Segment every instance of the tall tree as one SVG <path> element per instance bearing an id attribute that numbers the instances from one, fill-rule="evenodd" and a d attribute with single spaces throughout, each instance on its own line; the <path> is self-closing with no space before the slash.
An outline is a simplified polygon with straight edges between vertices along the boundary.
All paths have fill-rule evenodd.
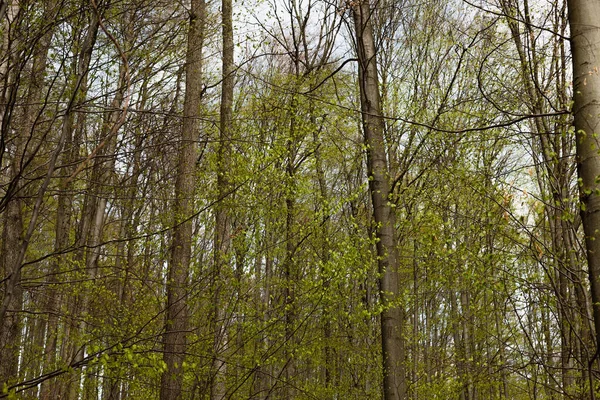
<path id="1" fill-rule="evenodd" d="M 215 222 L 214 261 L 211 282 L 213 293 L 214 320 L 213 369 L 211 373 L 211 400 L 220 400 L 224 398 L 227 390 L 225 381 L 226 365 L 223 352 L 227 347 L 229 339 L 226 305 L 221 298 L 221 293 L 231 267 L 231 226 L 232 222 L 231 197 L 231 154 L 233 127 L 232 113 L 235 77 L 234 72 L 234 52 L 232 10 L 232 0 L 221 0 L 222 28 L 222 77 L 220 111 L 219 140 L 217 155 L 217 186 L 218 198 L 215 213 Z"/>
<path id="2" fill-rule="evenodd" d="M 182 395 L 183 385 L 183 362 L 185 358 L 188 323 L 187 289 L 192 246 L 192 217 L 195 187 L 195 169 L 197 158 L 197 139 L 200 132 L 200 110 L 202 90 L 202 79 L 205 7 L 205 0 L 192 0 L 189 15 L 189 26 L 185 67 L 185 88 L 183 122 L 180 141 L 178 145 L 178 159 L 175 189 L 174 224 L 170 258 L 167 275 L 167 298 L 166 321 L 164 337 L 164 352 L 163 359 L 167 367 L 162 376 L 160 395 L 161 400 L 179 399 Z"/>
<path id="3" fill-rule="evenodd" d="M 383 390 L 385 400 L 398 400 L 406 398 L 407 390 L 404 362 L 404 342 L 402 335 L 404 320 L 404 312 L 399 303 L 400 281 L 396 233 L 395 212 L 391 204 L 390 180 L 384 138 L 384 121 L 382 113 L 378 74 L 376 61 L 377 57 L 372 25 L 372 12 L 368 1 L 361 1 L 353 6 L 354 23 L 359 70 L 360 99 L 362 115 L 364 139 L 367 156 L 367 171 L 373 209 L 373 218 L 375 229 L 377 256 L 380 277 L 379 290 L 383 309 L 381 315 L 381 335 L 384 379 Z"/>
<path id="4" fill-rule="evenodd" d="M 573 108 L 574 124 L 577 137 L 576 151 L 577 155 L 577 166 L 581 204 L 581 216 L 585 237 L 596 340 L 596 351 L 592 361 L 598 358 L 600 350 L 600 187 L 600 26 L 600 2 L 592 0 L 568 0 L 568 15 L 571 32 L 571 43 L 573 74 Z"/>

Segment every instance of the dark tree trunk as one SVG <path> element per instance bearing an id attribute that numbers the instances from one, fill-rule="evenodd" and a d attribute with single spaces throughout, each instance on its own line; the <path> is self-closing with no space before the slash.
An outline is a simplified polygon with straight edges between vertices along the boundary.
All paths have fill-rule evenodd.
<path id="1" fill-rule="evenodd" d="M 378 265 L 380 276 L 380 296 L 383 307 L 381 315 L 381 330 L 384 382 L 383 388 L 385 400 L 405 399 L 407 394 L 404 360 L 404 341 L 402 337 L 404 318 L 404 312 L 397 302 L 399 293 L 399 271 L 394 209 L 391 207 L 389 175 L 384 140 L 384 121 L 382 115 L 376 59 L 376 48 L 371 24 L 372 12 L 367 1 L 363 1 L 356 4 L 353 10 L 359 68 L 359 79 L 364 136 L 367 150 L 367 164 L 370 190 L 373 206 L 373 217 L 376 228 Z"/>
<path id="2" fill-rule="evenodd" d="M 167 303 L 163 359 L 168 367 L 162 376 L 160 395 L 160 400 L 174 400 L 182 397 L 183 375 L 183 364 L 186 347 L 186 332 L 188 328 L 187 286 L 190 260 L 191 256 L 193 199 L 195 188 L 194 174 L 197 154 L 196 145 L 200 129 L 199 122 L 202 88 L 202 51 L 204 32 L 205 4 L 203 0 L 193 0 L 191 4 L 186 61 L 186 88 L 184 102 L 184 113 L 182 133 L 180 142 L 175 190 L 174 227 L 170 261 L 167 275 Z"/>
<path id="3" fill-rule="evenodd" d="M 222 85 L 220 109 L 220 130 L 218 151 L 217 168 L 218 203 L 216 207 L 215 218 L 215 254 L 212 278 L 214 315 L 214 333 L 212 370 L 211 377 L 211 399 L 220 400 L 226 397 L 226 384 L 225 380 L 226 368 L 223 351 L 228 347 L 229 333 L 227 329 L 226 305 L 222 303 L 221 288 L 231 268 L 231 202 L 230 198 L 231 182 L 231 141 L 233 132 L 232 125 L 232 117 L 234 78 L 233 49 L 232 0 L 222 0 L 222 37 L 223 41 L 222 58 Z"/>

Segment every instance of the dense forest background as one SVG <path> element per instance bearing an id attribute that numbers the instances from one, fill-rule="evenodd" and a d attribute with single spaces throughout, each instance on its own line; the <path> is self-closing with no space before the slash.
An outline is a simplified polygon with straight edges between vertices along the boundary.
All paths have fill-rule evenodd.
<path id="1" fill-rule="evenodd" d="M 592 247 L 596 225 L 586 225 L 586 211 L 595 206 L 600 169 L 590 178 L 577 173 L 576 146 L 597 136 L 577 125 L 577 94 L 599 87 L 598 63 L 589 62 L 584 76 L 573 73 L 570 20 L 564 0 L 356 0 L 222 0 L 1 0 L 0 5 L 0 229 L 0 397 L 54 399 L 576 399 L 593 399 L 600 387 L 600 371 L 594 314 L 600 310 L 595 293 Z M 569 8 L 582 6 L 579 17 L 600 16 L 600 6 L 592 0 L 570 0 Z"/>

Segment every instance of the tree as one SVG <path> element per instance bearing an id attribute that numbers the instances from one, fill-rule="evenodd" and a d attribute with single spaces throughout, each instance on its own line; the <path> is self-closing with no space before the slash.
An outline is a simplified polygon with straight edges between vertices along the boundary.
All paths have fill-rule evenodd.
<path id="1" fill-rule="evenodd" d="M 224 378 L 227 366 L 223 359 L 225 350 L 228 346 L 228 313 L 221 294 L 229 275 L 231 255 L 232 216 L 233 212 L 231 205 L 231 170 L 232 144 L 234 131 L 232 113 L 235 80 L 234 59 L 233 24 L 232 20 L 233 6 L 231 0 L 222 0 L 221 12 L 222 18 L 222 76 L 218 148 L 217 153 L 217 189 L 218 195 L 215 213 L 214 261 L 211 282 L 213 294 L 213 319 L 212 323 L 214 331 L 213 365 L 210 378 L 211 384 L 211 399 L 218 400 L 225 398 L 227 391 L 226 383 Z"/>
<path id="2" fill-rule="evenodd" d="M 3 382 L 0 397 L 112 400 L 159 398 L 256 398 L 549 399 L 586 398 L 597 395 L 598 360 L 593 315 L 597 307 L 590 286 L 583 239 L 593 247 L 594 219 L 597 196 L 595 122 L 595 48 L 576 53 L 575 129 L 571 128 L 569 29 L 565 3 L 503 0 L 477 4 L 455 0 L 349 2 L 345 13 L 332 1 L 314 0 L 206 4 L 199 0 L 46 1 L 0 1 L 0 315 L 0 372 Z M 574 46 L 592 46 L 596 32 L 581 1 L 572 7 Z M 579 183 L 573 160 L 577 138 L 579 146 Z M 349 20 L 349 38 L 342 27 L 347 15 Z"/>
<path id="3" fill-rule="evenodd" d="M 406 398 L 407 390 L 404 363 L 404 341 L 402 337 L 404 324 L 404 313 L 398 301 L 400 290 L 400 278 L 398 260 L 395 215 L 391 202 L 390 180 L 384 140 L 384 122 L 382 112 L 376 58 L 377 60 L 376 48 L 371 23 L 372 13 L 368 1 L 363 1 L 353 6 L 354 24 L 356 36 L 356 49 L 359 67 L 359 83 L 363 124 L 364 140 L 367 156 L 367 172 L 369 179 L 369 187 L 373 209 L 373 221 L 375 225 L 375 236 L 380 278 L 380 295 L 383 309 L 381 315 L 381 336 L 384 380 L 383 384 L 384 398 L 397 400 Z"/>
<path id="4" fill-rule="evenodd" d="M 189 14 L 189 24 L 185 69 L 186 81 L 184 102 L 183 123 L 180 142 L 178 144 L 178 159 L 175 189 L 174 225 L 170 259 L 167 277 L 167 300 L 165 317 L 164 350 L 163 358 L 167 367 L 162 376 L 160 396 L 161 400 L 178 399 L 182 396 L 183 384 L 183 363 L 185 359 L 188 324 L 188 295 L 189 273 L 192 245 L 192 216 L 195 188 L 195 167 L 198 155 L 196 143 L 200 130 L 199 118 L 202 93 L 202 71 L 203 63 L 202 50 L 204 42 L 205 4 L 203 0 L 193 0 Z"/>
<path id="5" fill-rule="evenodd" d="M 600 17 L 600 6 L 598 2 L 582 0 L 568 0 L 569 23 L 571 30 L 571 40 L 573 75 L 573 105 L 572 109 L 577 140 L 577 165 L 579 188 L 581 203 L 581 217 L 585 235 L 589 276 L 596 340 L 596 351 L 590 362 L 597 360 L 600 350 L 600 241 L 596 240 L 600 229 L 600 155 L 598 151 L 600 144 L 598 136 L 600 129 L 600 75 L 598 71 L 600 64 L 600 27 L 597 22 Z M 594 386 L 592 385 L 592 397 L 594 397 Z"/>

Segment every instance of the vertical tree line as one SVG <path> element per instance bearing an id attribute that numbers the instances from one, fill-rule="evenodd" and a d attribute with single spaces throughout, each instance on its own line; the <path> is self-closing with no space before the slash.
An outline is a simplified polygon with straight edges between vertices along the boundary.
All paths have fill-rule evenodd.
<path id="1" fill-rule="evenodd" d="M 0 398 L 85 399 L 431 399 L 595 399 L 600 391 L 600 295 L 597 239 L 600 166 L 598 162 L 600 7 L 591 0 L 552 1 L 500 0 L 484 3 L 428 1 L 327 2 L 316 0 L 234 2 L 122 0 L 0 1 Z"/>

